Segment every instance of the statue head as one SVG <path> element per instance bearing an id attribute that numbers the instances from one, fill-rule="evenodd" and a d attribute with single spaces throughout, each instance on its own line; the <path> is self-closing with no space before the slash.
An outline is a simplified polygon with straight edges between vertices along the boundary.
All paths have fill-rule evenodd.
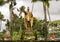
<path id="1" fill-rule="evenodd" d="M 27 11 L 29 12 L 29 7 L 27 7 Z"/>

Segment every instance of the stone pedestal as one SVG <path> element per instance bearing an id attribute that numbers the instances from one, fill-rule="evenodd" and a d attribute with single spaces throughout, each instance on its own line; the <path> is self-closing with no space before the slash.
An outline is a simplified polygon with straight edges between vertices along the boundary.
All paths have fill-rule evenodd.
<path id="1" fill-rule="evenodd" d="M 35 40 L 34 32 L 32 30 L 28 31 L 29 30 L 25 30 L 23 34 L 23 39 L 26 40 Z"/>

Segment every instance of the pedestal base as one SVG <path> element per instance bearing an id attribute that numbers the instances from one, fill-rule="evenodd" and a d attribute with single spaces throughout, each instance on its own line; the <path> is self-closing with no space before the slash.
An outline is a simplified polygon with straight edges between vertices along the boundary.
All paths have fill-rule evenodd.
<path id="1" fill-rule="evenodd" d="M 32 30 L 30 31 L 25 30 L 23 34 L 23 39 L 26 40 L 35 40 L 34 32 Z"/>

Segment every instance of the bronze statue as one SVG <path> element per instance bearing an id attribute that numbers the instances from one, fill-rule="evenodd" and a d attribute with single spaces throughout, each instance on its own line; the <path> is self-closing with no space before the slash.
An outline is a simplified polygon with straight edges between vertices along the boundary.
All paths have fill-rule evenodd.
<path id="1" fill-rule="evenodd" d="M 32 12 L 29 11 L 29 7 L 28 7 L 26 12 L 24 9 L 23 13 L 24 11 L 24 24 L 27 30 L 31 30 L 31 29 L 33 25 L 33 16 Z"/>
<path id="2" fill-rule="evenodd" d="M 29 7 L 27 7 L 27 11 L 23 10 L 25 9 L 23 5 L 20 9 L 22 11 L 19 11 L 24 13 L 24 25 L 26 29 L 23 33 L 23 39 L 29 40 L 27 39 L 35 39 L 34 33 L 32 29 L 33 23 L 33 16 L 32 12 L 29 11 Z M 31 38 L 30 37 L 29 35 L 31 35 Z M 27 34 L 28 34 L 28 35 L 27 36 Z M 28 38 L 26 38 L 26 37 L 27 37 Z"/>

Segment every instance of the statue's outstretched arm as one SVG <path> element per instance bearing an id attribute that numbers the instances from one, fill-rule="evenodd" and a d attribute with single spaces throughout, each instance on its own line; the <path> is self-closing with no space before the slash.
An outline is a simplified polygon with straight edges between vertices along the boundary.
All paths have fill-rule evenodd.
<path id="1" fill-rule="evenodd" d="M 27 14 L 27 12 L 25 10 L 23 11 L 26 16 Z"/>

